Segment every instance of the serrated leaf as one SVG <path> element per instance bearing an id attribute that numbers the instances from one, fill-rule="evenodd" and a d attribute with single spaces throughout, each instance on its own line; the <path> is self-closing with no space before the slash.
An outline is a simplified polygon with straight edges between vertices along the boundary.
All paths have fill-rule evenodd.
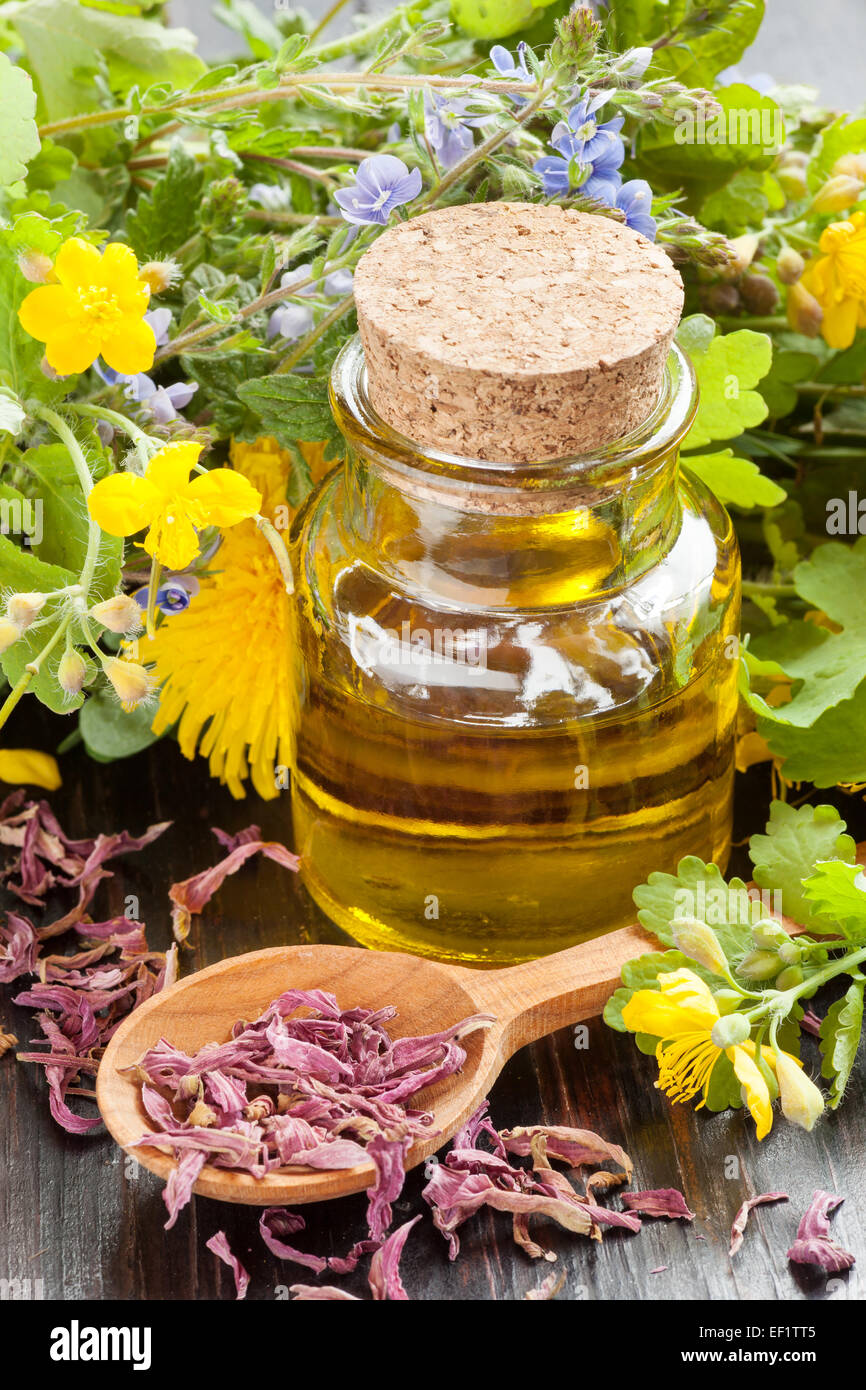
<path id="1" fill-rule="evenodd" d="M 682 460 L 683 467 L 697 475 L 723 503 L 746 509 L 757 507 L 769 508 L 778 505 L 785 500 L 786 494 L 782 488 L 762 474 L 756 464 L 750 460 L 735 456 L 730 448 L 711 454 L 685 456 Z"/>
<path id="2" fill-rule="evenodd" d="M 749 853 L 754 869 L 754 882 L 762 889 L 781 891 L 783 913 L 813 931 L 820 930 L 819 910 L 804 890 L 802 881 L 810 876 L 819 862 L 836 859 L 853 865 L 856 855 L 856 844 L 846 832 L 846 824 L 834 807 L 826 805 L 794 807 L 785 802 L 773 801 L 765 834 L 755 834 L 751 837 Z"/>
<path id="3" fill-rule="evenodd" d="M 746 697 L 767 728 L 774 724 L 807 727 L 842 700 L 850 700 L 866 676 L 866 610 L 860 597 L 866 588 L 866 536 L 851 546 L 831 541 L 816 548 L 809 559 L 797 565 L 792 575 L 797 594 L 813 608 L 823 613 L 840 628 L 838 632 L 812 622 L 793 619 L 756 638 L 750 648 L 758 659 L 775 663 L 794 683 L 791 701 L 773 708 L 753 690 Z"/>
<path id="4" fill-rule="evenodd" d="M 40 142 L 35 120 L 36 97 L 30 77 L 24 70 L 13 65 L 6 55 L 0 51 L 0 187 L 11 184 L 24 177 L 28 164 L 39 152 Z"/>
<path id="5" fill-rule="evenodd" d="M 297 375 L 284 374 L 265 377 L 245 383 L 238 388 L 238 396 L 261 419 L 262 433 L 271 435 L 287 447 L 299 441 L 312 443 L 326 441 L 325 459 L 338 458 L 344 450 L 344 445 L 331 413 L 326 382 Z"/>
<path id="6" fill-rule="evenodd" d="M 803 895 L 819 919 L 811 924 L 812 933 L 824 932 L 844 935 L 849 941 L 866 942 L 866 881 L 861 867 L 855 863 L 834 860 L 817 863 L 802 885 Z"/>
<path id="7" fill-rule="evenodd" d="M 843 997 L 831 1006 L 822 1022 L 820 1033 L 820 1048 L 822 1056 L 822 1076 L 831 1081 L 830 1092 L 830 1108 L 837 1108 L 844 1094 L 857 1053 L 861 1036 L 864 1007 L 864 990 L 866 979 L 855 979 Z"/>
<path id="8" fill-rule="evenodd" d="M 731 333 L 714 337 L 703 350 L 696 346 L 690 349 L 700 389 L 700 399 L 694 422 L 683 444 L 684 449 L 700 448 L 714 441 L 732 439 L 765 419 L 769 411 L 762 396 L 752 388 L 769 372 L 772 359 L 772 344 L 768 335 L 742 328 Z"/>
<path id="9" fill-rule="evenodd" d="M 132 246 L 141 261 L 175 252 L 195 232 L 203 177 L 203 172 L 180 140 L 174 140 L 171 146 L 166 167 L 150 193 L 141 195 L 136 208 L 127 215 L 127 230 Z"/>
<path id="10" fill-rule="evenodd" d="M 716 934 L 729 961 L 737 963 L 752 945 L 745 904 L 749 901 L 746 884 L 738 877 L 725 881 L 717 865 L 705 863 L 695 856 L 688 856 L 679 862 L 676 875 L 659 872 L 651 873 L 646 883 L 637 887 L 633 893 L 640 923 L 667 946 L 673 946 L 672 922 L 685 914 L 706 922 Z"/>
<path id="11" fill-rule="evenodd" d="M 782 769 L 786 778 L 792 782 L 809 781 L 821 789 L 843 784 L 866 782 L 866 680 L 851 697 L 828 709 L 810 726 L 803 728 L 762 717 L 758 717 L 757 728 L 775 756 L 782 760 Z"/>

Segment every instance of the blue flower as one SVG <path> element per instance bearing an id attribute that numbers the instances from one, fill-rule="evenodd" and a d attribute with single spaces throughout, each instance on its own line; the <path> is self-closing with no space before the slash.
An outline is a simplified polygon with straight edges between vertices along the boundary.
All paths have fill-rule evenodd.
<path id="1" fill-rule="evenodd" d="M 155 600 L 155 608 L 165 614 L 172 614 L 182 611 L 188 607 L 191 599 L 199 590 L 198 580 L 192 575 L 178 574 L 164 577 L 156 593 Z M 144 612 L 148 609 L 148 587 L 144 586 L 134 592 L 132 596 Z"/>
<path id="2" fill-rule="evenodd" d="M 347 222 L 359 225 L 368 224 L 384 226 L 395 208 L 416 198 L 421 191 L 422 181 L 420 170 L 416 168 L 410 172 L 406 165 L 394 155 L 381 154 L 368 157 L 358 167 L 355 183 L 337 191 L 333 196 Z"/>
<path id="3" fill-rule="evenodd" d="M 310 282 L 312 269 L 310 263 L 305 263 L 282 275 L 280 283 L 282 289 L 289 289 L 296 284 L 298 299 L 323 293 L 329 297 L 344 296 L 351 291 L 353 283 L 353 272 L 347 267 L 326 273 L 324 279 L 314 283 Z M 314 321 L 313 311 L 309 306 L 293 303 L 279 304 L 271 315 L 268 323 L 267 336 L 269 340 L 278 335 L 291 342 L 299 339 L 312 329 Z"/>
<path id="4" fill-rule="evenodd" d="M 438 156 L 443 168 L 450 169 L 460 162 L 474 147 L 474 136 L 471 128 L 485 118 L 467 116 L 467 101 L 463 99 L 442 97 L 429 90 L 425 94 L 425 133 L 431 147 Z"/>
<path id="5" fill-rule="evenodd" d="M 518 45 L 515 59 L 503 45 L 497 44 L 490 51 L 490 58 L 500 76 L 506 79 L 521 81 L 534 81 L 533 76 L 528 67 L 526 60 L 526 45 L 522 40 Z"/>
<path id="6" fill-rule="evenodd" d="M 124 393 L 127 398 L 145 406 L 157 423 L 167 424 L 177 418 L 178 412 L 187 405 L 198 388 L 198 383 L 174 383 L 166 387 L 157 386 L 151 378 L 142 372 L 130 379 Z"/>
<path id="7" fill-rule="evenodd" d="M 626 225 L 653 242 L 656 237 L 657 225 L 651 214 L 653 196 L 651 188 L 645 180 L 635 179 L 624 184 L 617 194 L 614 206 L 624 213 Z"/>
<path id="8" fill-rule="evenodd" d="M 553 156 L 545 156 L 534 163 L 534 170 L 541 177 L 545 194 L 550 197 L 562 196 L 578 190 L 583 194 L 609 204 L 613 203 L 622 181 L 619 169 L 626 155 L 620 132 L 625 119 L 620 115 L 600 124 L 595 115 L 607 98 L 603 94 L 592 99 L 584 98 L 570 110 L 567 121 L 558 122 L 551 135 L 551 143 L 558 153 Z"/>

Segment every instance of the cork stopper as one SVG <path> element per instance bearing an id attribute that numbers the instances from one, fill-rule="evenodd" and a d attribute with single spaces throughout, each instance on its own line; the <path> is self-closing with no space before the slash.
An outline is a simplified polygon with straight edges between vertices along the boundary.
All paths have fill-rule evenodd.
<path id="1" fill-rule="evenodd" d="M 651 413 L 661 394 L 665 364 L 683 306 L 683 283 L 668 257 L 648 240 L 614 220 L 553 205 L 490 203 L 463 205 L 426 214 L 387 230 L 360 259 L 354 287 L 371 404 L 386 423 L 423 446 L 481 460 L 522 463 L 597 450 L 637 428 Z"/>

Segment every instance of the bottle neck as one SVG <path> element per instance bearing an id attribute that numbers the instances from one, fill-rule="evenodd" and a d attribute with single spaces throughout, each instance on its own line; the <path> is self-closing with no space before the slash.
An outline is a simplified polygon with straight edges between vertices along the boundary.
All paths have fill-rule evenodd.
<path id="1" fill-rule="evenodd" d="M 694 380 L 688 363 L 677 350 L 670 357 L 663 394 L 652 416 L 639 430 L 593 457 L 558 459 L 524 465 L 506 465 L 430 452 L 394 432 L 374 414 L 366 397 L 362 353 L 351 343 L 334 367 L 331 402 L 350 449 L 346 467 L 344 524 L 352 530 L 356 553 L 367 554 L 374 565 L 421 596 L 426 592 L 462 608 L 527 608 L 566 605 L 622 587 L 652 568 L 670 547 L 679 528 L 678 448 L 694 413 Z"/>

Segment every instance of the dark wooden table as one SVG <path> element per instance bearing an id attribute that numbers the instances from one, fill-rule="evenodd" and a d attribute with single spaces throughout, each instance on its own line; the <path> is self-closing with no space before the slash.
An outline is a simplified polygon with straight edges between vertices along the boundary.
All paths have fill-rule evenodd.
<path id="1" fill-rule="evenodd" d="M 499 1128 L 542 1121 L 586 1126 L 623 1145 L 636 1161 L 635 1187 L 680 1186 L 697 1218 L 692 1224 L 646 1220 L 640 1235 L 609 1232 L 601 1245 L 538 1222 L 567 1275 L 560 1298 L 584 1300 L 815 1300 L 859 1297 L 860 1263 L 847 1275 L 830 1278 L 785 1259 L 797 1222 L 816 1187 L 847 1197 L 833 1221 L 836 1238 L 866 1266 L 866 1149 L 863 1060 L 856 1066 L 845 1103 L 809 1136 L 780 1120 L 760 1145 L 742 1112 L 712 1116 L 671 1104 L 654 1089 L 655 1062 L 595 1019 L 583 1050 L 568 1029 L 522 1052 L 509 1063 L 491 1095 L 492 1114 Z M 32 1292 L 47 1299 L 227 1299 L 234 1296 L 229 1272 L 204 1246 L 220 1227 L 252 1276 L 248 1299 L 286 1299 L 288 1284 L 307 1281 L 308 1271 L 273 1259 L 258 1237 L 256 1210 L 196 1198 L 167 1233 L 158 1180 L 123 1155 L 103 1130 L 83 1139 L 64 1134 L 50 1119 L 42 1070 L 19 1063 L 10 1054 L 0 1062 L 0 1108 L 3 1154 L 0 1181 L 0 1279 L 29 1280 Z M 94 906 L 101 918 L 122 912 L 128 895 L 137 897 L 153 948 L 170 942 L 167 886 L 216 861 L 212 824 L 235 832 L 255 820 L 269 837 L 290 840 L 288 796 L 264 805 L 255 796 L 238 803 L 208 777 L 205 761 L 186 762 L 169 740 L 126 762 L 98 766 L 78 751 L 63 758 L 64 787 L 50 798 L 62 824 L 74 836 L 124 828 L 137 833 L 154 820 L 174 819 L 174 827 L 147 851 L 114 862 L 115 878 L 102 884 Z M 287 942 L 348 940 L 313 905 L 294 876 L 259 858 L 226 883 L 193 932 L 184 972 L 234 954 Z M 445 1242 L 427 1219 L 413 1230 L 402 1265 L 411 1299 L 520 1300 L 553 1268 L 513 1247 L 508 1216 L 483 1211 L 463 1227 L 461 1256 L 450 1264 Z M 365 1233 L 365 1198 L 360 1196 L 305 1208 L 308 1229 L 297 1242 L 317 1254 L 342 1253 Z M 769 793 L 766 769 L 740 779 L 737 836 L 763 828 Z M 781 1188 L 792 1200 L 753 1212 L 743 1249 L 732 1263 L 727 1256 L 731 1220 L 745 1196 Z M 30 707 L 15 716 L 8 743 L 51 748 L 63 728 Z M 0 1021 L 23 1041 L 33 1036 L 28 1013 L 9 1004 L 15 986 L 0 995 Z M 866 837 L 866 810 L 859 796 L 836 801 L 858 840 Z M 423 1176 L 416 1170 L 409 1178 L 396 1218 L 428 1210 L 420 1199 Z M 338 1283 L 368 1297 L 364 1270 Z"/>

